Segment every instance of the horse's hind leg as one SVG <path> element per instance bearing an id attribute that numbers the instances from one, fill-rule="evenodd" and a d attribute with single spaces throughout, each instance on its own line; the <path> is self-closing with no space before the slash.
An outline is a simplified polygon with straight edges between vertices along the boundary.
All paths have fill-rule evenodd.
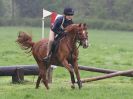
<path id="1" fill-rule="evenodd" d="M 40 88 L 39 87 L 40 82 L 41 78 L 41 75 L 39 73 L 38 78 L 36 84 L 36 89 Z"/>
<path id="2" fill-rule="evenodd" d="M 46 72 L 43 72 L 42 76 L 42 80 L 46 88 L 49 89 L 47 77 L 46 79 Z"/>
<path id="3" fill-rule="evenodd" d="M 46 78 L 47 74 L 46 76 L 47 72 L 47 68 L 43 63 L 43 68 L 41 68 L 40 73 L 41 73 L 42 81 L 47 89 L 49 89 L 47 77 Z"/>
<path id="4" fill-rule="evenodd" d="M 33 55 L 39 67 L 39 73 L 38 78 L 36 83 L 36 87 L 34 88 L 38 89 L 39 87 L 40 82 L 42 77 L 41 78 L 41 74 L 40 70 L 41 72 L 40 68 L 42 67 L 41 63 L 36 56 Z"/>

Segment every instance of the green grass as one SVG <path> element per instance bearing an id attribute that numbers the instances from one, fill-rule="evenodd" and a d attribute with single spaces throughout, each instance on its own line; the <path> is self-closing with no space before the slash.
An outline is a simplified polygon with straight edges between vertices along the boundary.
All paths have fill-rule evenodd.
<path id="1" fill-rule="evenodd" d="M 65 79 L 57 78 L 59 79 L 54 78 L 53 80 L 54 80 L 52 84 L 50 84 L 50 90 L 46 90 L 42 84 L 41 83 L 41 87 L 39 89 L 35 89 L 34 87 L 35 83 L 31 82 L 29 82 L 22 84 L 11 84 L 7 79 L 6 83 L 1 82 L 0 85 L 0 99 L 38 99 L 36 98 L 43 99 L 80 99 L 89 99 L 87 98 L 94 99 L 132 99 L 133 89 L 132 83 L 128 81 L 122 82 L 118 81 L 106 80 L 96 82 L 85 84 L 84 84 L 82 89 L 80 91 L 78 88 L 74 89 L 74 90 L 70 88 L 70 85 L 68 81 L 67 80 L 69 79 Z M 4 81 L 4 78 L 3 79 Z"/>
<path id="2" fill-rule="evenodd" d="M 132 87 L 133 82 L 133 78 L 121 77 L 117 77 L 100 81 L 83 84 L 83 87 L 80 91 L 76 85 L 76 90 L 72 90 L 70 87 L 70 79 L 69 74 L 67 70 L 63 68 L 58 68 L 54 70 L 53 77 L 53 82 L 50 86 L 50 90 L 48 92 L 45 87 L 41 84 L 41 87 L 37 90 L 33 87 L 35 87 L 36 78 L 38 77 L 31 76 L 25 77 L 26 82 L 22 84 L 11 84 L 11 77 L 0 77 L 0 99 L 55 99 L 132 99 L 133 97 L 133 85 Z M 86 49 L 81 48 L 80 46 L 79 57 L 79 64 L 89 66 L 112 69 L 121 70 L 125 70 L 132 69 L 133 63 L 133 50 L 132 52 L 133 46 L 132 47 L 133 37 L 133 32 L 111 31 L 93 30 L 89 30 L 89 40 L 91 44 L 90 48 Z M 32 56 L 27 55 L 24 51 L 20 49 L 20 48 L 15 42 L 16 39 L 18 34 L 18 31 L 24 31 L 32 33 L 34 42 L 35 41 L 37 41 L 41 39 L 41 28 L 21 27 L 0 27 L 0 66 L 16 65 L 29 64 L 36 64 L 36 63 Z M 88 72 L 81 71 L 80 73 L 82 78 L 86 77 L 90 77 L 103 74 Z M 47 38 L 49 30 L 49 29 L 48 28 L 44 30 Z"/>
<path id="3" fill-rule="evenodd" d="M 80 56 L 79 62 L 82 64 L 88 65 L 88 64 L 100 67 L 102 67 L 104 66 L 105 68 L 124 69 L 132 68 L 133 64 L 133 54 L 132 50 L 133 48 L 132 44 L 133 38 L 133 33 L 131 32 L 113 31 L 104 31 L 90 30 L 90 42 L 92 46 L 89 49 L 85 50 L 81 49 Z M 82 57 L 86 57 L 85 59 Z"/>
<path id="4" fill-rule="evenodd" d="M 19 31 L 25 31 L 30 33 L 30 35 L 31 33 L 33 37 L 33 41 L 37 41 L 41 39 L 41 28 L 35 28 L 25 27 L 27 28 L 21 27 L 10 27 L 4 28 L 6 27 L 1 27 L 0 30 L 0 42 L 1 40 L 0 46 L 1 50 L 0 48 L 0 66 L 3 65 L 8 65 L 23 64 L 35 64 L 35 62 L 32 56 L 30 56 L 25 53 L 24 52 L 24 51 L 20 49 L 20 48 L 15 41 L 17 37 Z M 44 30 L 47 31 L 49 30 Z"/>

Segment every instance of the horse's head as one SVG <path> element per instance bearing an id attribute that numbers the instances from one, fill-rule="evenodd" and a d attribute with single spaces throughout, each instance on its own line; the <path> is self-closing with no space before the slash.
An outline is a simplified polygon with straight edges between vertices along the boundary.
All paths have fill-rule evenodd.
<path id="1" fill-rule="evenodd" d="M 67 34 L 71 36 L 73 40 L 77 41 L 81 42 L 79 43 L 84 47 L 82 48 L 87 48 L 88 46 L 88 38 L 87 25 L 85 24 L 80 24 L 82 23 L 78 24 L 74 24 L 70 25 L 69 26 L 65 28 L 65 32 L 67 33 L 69 33 Z"/>
<path id="2" fill-rule="evenodd" d="M 77 35 L 77 40 L 79 40 L 81 45 L 84 47 L 82 48 L 87 48 L 88 46 L 88 38 L 87 25 L 85 24 L 78 24 L 77 27 L 76 31 Z"/>

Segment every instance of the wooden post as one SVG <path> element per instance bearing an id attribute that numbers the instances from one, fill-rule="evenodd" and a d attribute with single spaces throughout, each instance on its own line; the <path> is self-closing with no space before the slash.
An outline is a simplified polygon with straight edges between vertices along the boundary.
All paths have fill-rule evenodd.
<path id="1" fill-rule="evenodd" d="M 12 75 L 12 83 L 22 83 L 20 82 L 24 81 L 24 72 L 23 68 L 16 68 L 14 75 Z"/>
<path id="2" fill-rule="evenodd" d="M 120 71 L 113 73 L 108 74 L 101 76 L 94 77 L 90 78 L 88 78 L 81 80 L 83 84 L 84 83 L 94 81 L 100 80 L 113 77 L 123 75 L 121 74 L 125 74 L 132 73 L 133 71 L 133 70 L 129 70 L 125 71 Z"/>

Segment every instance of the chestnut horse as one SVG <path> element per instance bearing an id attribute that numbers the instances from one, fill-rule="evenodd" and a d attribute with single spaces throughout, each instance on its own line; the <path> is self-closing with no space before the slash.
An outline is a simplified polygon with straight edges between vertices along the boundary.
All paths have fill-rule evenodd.
<path id="1" fill-rule="evenodd" d="M 38 78 L 36 84 L 36 88 L 38 88 L 40 83 L 41 78 L 42 80 L 42 81 L 47 89 L 49 89 L 47 75 L 47 71 L 52 64 L 60 66 L 64 66 L 69 72 L 71 77 L 72 86 L 70 87 L 75 88 L 75 84 L 74 86 L 75 81 L 74 72 L 75 72 L 77 80 L 77 82 L 80 89 L 82 87 L 82 83 L 80 79 L 80 76 L 78 68 L 78 61 L 77 63 L 78 57 L 78 48 L 76 43 L 80 43 L 78 44 L 84 47 L 82 48 L 87 48 L 88 46 L 88 37 L 87 28 L 86 24 L 72 24 L 65 28 L 65 36 L 60 40 L 59 45 L 57 52 L 52 55 L 51 58 L 50 63 L 48 64 L 43 61 L 43 58 L 46 56 L 47 50 L 48 39 L 44 39 L 37 42 L 33 42 L 32 39 L 32 37 L 28 34 L 24 32 L 19 32 L 19 33 L 18 37 L 16 41 L 20 46 L 22 49 L 26 50 L 30 49 L 29 53 L 31 51 L 39 67 L 39 73 Z"/>

